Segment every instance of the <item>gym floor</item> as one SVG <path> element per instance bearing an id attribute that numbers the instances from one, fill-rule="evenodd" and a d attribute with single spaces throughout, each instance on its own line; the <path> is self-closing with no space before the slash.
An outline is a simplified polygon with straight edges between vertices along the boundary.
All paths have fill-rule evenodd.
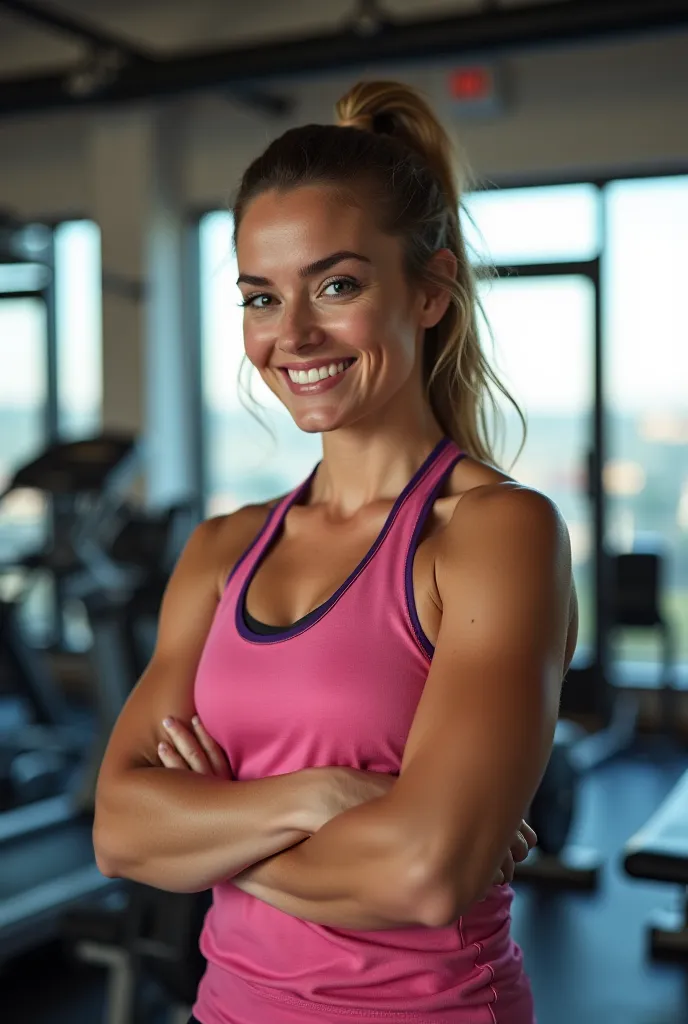
<path id="1" fill-rule="evenodd" d="M 670 887 L 642 883 L 625 877 L 620 866 L 620 853 L 625 842 L 649 817 L 688 764 L 688 753 L 673 754 L 654 739 L 640 744 L 633 754 L 605 765 L 583 780 L 579 820 L 573 842 L 598 850 L 604 862 L 601 886 L 596 894 L 548 893 L 519 886 L 514 911 L 514 935 L 521 945 L 535 993 L 539 1024 L 688 1024 L 688 978 L 684 966 L 651 964 L 645 953 L 645 923 L 652 909 L 675 906 L 679 894 Z M 51 948 L 6 966 L 2 983 L 2 1019 L 8 1024 L 97 1024 L 103 1019 L 104 979 L 99 970 L 65 961 L 58 949 Z M 152 1019 L 145 1024 L 163 1024 Z"/>

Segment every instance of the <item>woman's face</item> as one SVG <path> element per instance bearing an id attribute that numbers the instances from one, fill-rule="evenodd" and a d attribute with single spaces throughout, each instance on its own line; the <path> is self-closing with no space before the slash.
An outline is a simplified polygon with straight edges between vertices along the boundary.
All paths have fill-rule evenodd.
<path id="1" fill-rule="evenodd" d="M 237 241 L 239 284 L 244 300 L 244 334 L 246 355 L 304 432 L 324 432 L 352 424 L 376 412 L 391 401 L 403 400 L 409 388 L 420 390 L 417 351 L 425 328 L 437 323 L 446 308 L 446 298 L 410 284 L 403 268 L 402 241 L 377 229 L 373 212 L 364 201 L 348 204 L 333 187 L 311 186 L 280 193 L 273 191 L 262 194 L 249 205 L 241 223 Z"/>

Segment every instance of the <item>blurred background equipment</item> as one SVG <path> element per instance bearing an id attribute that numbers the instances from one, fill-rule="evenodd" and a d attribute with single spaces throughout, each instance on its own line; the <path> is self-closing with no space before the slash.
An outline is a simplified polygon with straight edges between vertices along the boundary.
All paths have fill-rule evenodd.
<path id="1" fill-rule="evenodd" d="M 296 123 L 331 120 L 334 101 L 359 77 L 399 77 L 422 90 L 442 115 L 475 177 L 460 212 L 487 320 L 479 324 L 485 347 L 527 415 L 529 432 L 521 454 L 518 422 L 506 411 L 501 463 L 523 482 L 551 496 L 568 522 L 580 608 L 579 648 L 565 683 L 553 755 L 530 811 L 541 849 L 518 869 L 513 915 L 543 1024 L 678 1024 L 686 1018 L 684 967 L 654 964 L 650 952 L 685 956 L 686 827 L 685 773 L 688 769 L 688 359 L 685 275 L 688 256 L 688 0 L 348 0 L 238 1 L 0 0 L 0 886 L 0 954 L 3 1020 L 49 1024 L 163 1022 L 187 1012 L 202 962 L 193 952 L 208 896 L 175 896 L 101 877 L 95 866 L 91 838 L 93 785 L 112 724 L 153 650 L 162 591 L 185 539 L 198 520 L 285 493 L 306 477 L 320 453 L 319 437 L 298 431 L 273 394 L 244 361 L 229 199 L 242 171 L 268 141 Z M 661 900 L 674 916 L 681 894 L 679 921 L 648 932 L 646 922 Z"/>
<path id="2" fill-rule="evenodd" d="M 659 910 L 648 928 L 647 943 L 649 954 L 658 959 L 678 960 L 685 965 L 688 959 L 688 858 L 686 854 L 686 840 L 688 817 L 688 772 L 686 772 L 645 825 L 627 843 L 624 853 L 624 868 L 631 877 L 657 882 L 672 883 L 679 887 L 675 907 Z"/>
<path id="3" fill-rule="evenodd" d="M 91 667 L 91 694 L 86 706 L 71 706 L 51 672 L 48 651 L 36 649 L 22 629 L 19 611 L 31 588 L 25 582 L 0 605 L 2 628 L 0 635 L 0 785 L 4 803 L 0 817 L 0 875 L 3 900 L 0 915 L 0 958 L 5 958 L 63 932 L 63 913 L 87 900 L 109 897 L 122 886 L 102 876 L 95 866 L 91 835 L 95 779 L 109 734 L 127 696 L 152 655 L 161 596 L 183 540 L 177 529 L 189 510 L 183 506 L 148 515 L 131 503 L 129 488 L 140 469 L 140 452 L 133 437 L 110 433 L 78 441 L 55 443 L 15 472 L 2 497 L 7 499 L 20 487 L 42 492 L 51 501 L 53 530 L 47 544 L 4 567 L 6 576 L 47 571 L 53 578 L 60 603 L 76 599 L 83 604 L 93 638 L 88 655 Z"/>

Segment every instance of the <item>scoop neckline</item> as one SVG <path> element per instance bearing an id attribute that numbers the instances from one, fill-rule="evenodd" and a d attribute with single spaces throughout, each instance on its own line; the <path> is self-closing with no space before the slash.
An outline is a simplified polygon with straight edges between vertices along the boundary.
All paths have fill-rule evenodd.
<path id="1" fill-rule="evenodd" d="M 416 485 L 452 442 L 450 437 L 444 436 L 435 446 L 407 483 L 396 499 L 380 531 L 367 552 L 346 579 L 327 600 L 294 623 L 281 629 L 279 633 L 264 634 L 255 632 L 245 623 L 244 612 L 247 592 L 271 546 L 278 538 L 288 511 L 304 496 L 308 496 L 314 478 L 322 460 L 318 462 L 308 477 L 286 500 L 276 520 L 271 516 L 265 525 L 263 533 L 272 526 L 270 539 L 246 575 L 236 605 L 236 628 L 243 638 L 254 643 L 274 643 L 284 641 L 301 634 L 321 620 L 329 611 L 370 562 L 384 540 L 398 512 Z"/>

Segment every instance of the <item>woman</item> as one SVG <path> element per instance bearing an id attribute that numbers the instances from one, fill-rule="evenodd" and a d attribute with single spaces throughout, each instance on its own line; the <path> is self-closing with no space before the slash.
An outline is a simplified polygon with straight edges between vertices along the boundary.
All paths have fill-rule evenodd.
<path id="1" fill-rule="evenodd" d="M 566 528 L 552 502 L 495 469 L 482 418 L 493 377 L 479 346 L 473 280 L 458 222 L 458 201 L 448 139 L 424 101 L 402 84 L 370 83 L 356 86 L 338 103 L 339 126 L 309 126 L 287 132 L 247 169 L 234 210 L 246 354 L 302 430 L 323 434 L 323 458 L 305 482 L 284 497 L 205 522 L 193 534 L 167 587 L 155 655 L 116 724 L 100 773 L 94 836 L 102 871 L 173 891 L 215 890 L 200 944 L 209 964 L 193 1012 L 202 1024 L 274 1024 L 384 1020 L 422 1024 L 532 1024 L 535 1012 L 520 953 L 509 936 L 513 861 L 524 858 L 535 837 L 522 820 L 550 754 L 562 679 L 575 647 L 577 613 Z"/>

